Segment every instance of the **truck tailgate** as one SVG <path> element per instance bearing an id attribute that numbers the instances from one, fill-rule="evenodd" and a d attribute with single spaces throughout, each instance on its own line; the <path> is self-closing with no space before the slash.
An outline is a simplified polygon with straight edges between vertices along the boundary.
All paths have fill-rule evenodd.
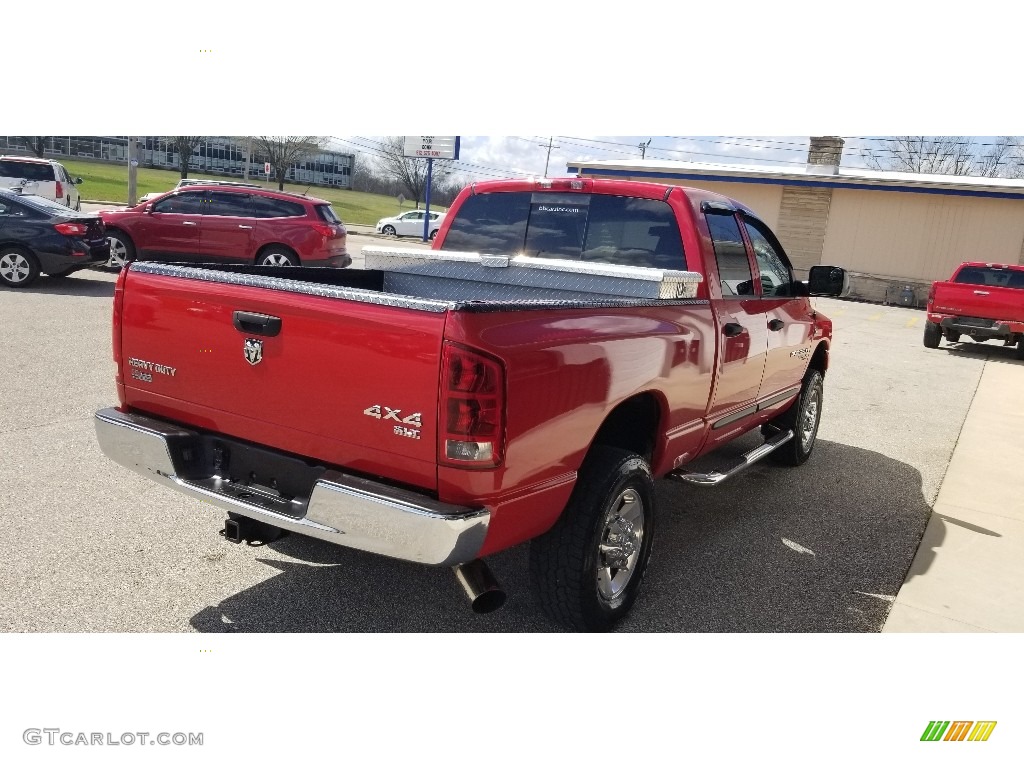
<path id="1" fill-rule="evenodd" d="M 439 367 L 446 314 L 258 287 L 134 272 L 127 274 L 122 311 L 121 362 L 127 407 L 322 461 L 428 489 L 436 489 L 436 427 Z"/>
<path id="2" fill-rule="evenodd" d="M 939 282 L 934 285 L 934 295 L 932 306 L 933 312 L 988 319 L 1024 321 L 1024 290 L 1019 289 L 963 283 Z"/>

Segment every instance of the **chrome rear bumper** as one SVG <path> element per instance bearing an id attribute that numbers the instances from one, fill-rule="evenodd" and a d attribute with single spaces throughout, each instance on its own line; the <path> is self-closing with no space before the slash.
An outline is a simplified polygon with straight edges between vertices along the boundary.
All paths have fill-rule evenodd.
<path id="1" fill-rule="evenodd" d="M 245 485 L 195 469 L 195 456 L 201 449 L 203 434 L 152 418 L 108 408 L 95 413 L 95 427 L 100 448 L 110 459 L 142 475 L 232 513 L 335 544 L 418 563 L 450 566 L 475 560 L 486 535 L 490 514 L 486 509 L 445 504 L 421 494 L 329 469 L 318 478 L 308 498 L 283 498 L 262 487 Z"/>

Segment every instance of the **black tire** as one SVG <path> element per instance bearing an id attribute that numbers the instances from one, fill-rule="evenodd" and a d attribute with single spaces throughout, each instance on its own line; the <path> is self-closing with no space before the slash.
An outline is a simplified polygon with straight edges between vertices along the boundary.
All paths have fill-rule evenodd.
<path id="1" fill-rule="evenodd" d="M 809 369 L 804 378 L 800 394 L 795 402 L 778 418 L 772 422 L 773 432 L 779 430 L 793 430 L 794 434 L 793 438 L 770 454 L 770 458 L 776 463 L 791 466 L 798 466 L 807 461 L 813 451 L 820 422 L 823 400 L 823 376 L 818 369 Z"/>
<path id="2" fill-rule="evenodd" d="M 134 243 L 128 235 L 120 230 L 114 229 L 107 229 L 107 237 L 110 248 L 110 255 L 107 261 L 102 266 L 108 269 L 120 270 L 126 264 L 136 260 L 136 249 Z"/>
<path id="3" fill-rule="evenodd" d="M 1018 340 L 1015 352 L 1014 357 L 1019 360 L 1024 360 L 1024 334 Z"/>
<path id="4" fill-rule="evenodd" d="M 397 235 L 396 229 L 392 225 L 387 225 L 382 228 L 381 233 L 386 236 L 392 236 L 392 237 Z"/>
<path id="5" fill-rule="evenodd" d="M 259 266 L 278 266 L 282 267 L 293 266 L 300 266 L 300 261 L 297 255 L 289 250 L 281 247 L 271 246 L 257 257 L 255 263 Z"/>
<path id="6" fill-rule="evenodd" d="M 10 246 L 2 246 L 0 250 L 0 284 L 15 288 L 25 288 L 32 284 L 40 274 L 40 264 L 33 254 L 22 248 Z"/>
<path id="7" fill-rule="evenodd" d="M 934 349 L 939 347 L 942 334 L 942 330 L 939 324 L 928 321 L 926 321 L 923 336 L 923 343 L 926 348 Z"/>
<path id="8" fill-rule="evenodd" d="M 532 542 L 530 550 L 530 574 L 532 591 L 544 613 L 554 621 L 579 631 L 606 631 L 625 616 L 638 596 L 649 559 L 654 537 L 653 480 L 648 462 L 641 456 L 619 448 L 594 446 L 581 469 L 569 503 L 552 529 Z M 615 549 L 610 545 L 625 544 Z"/>
<path id="9" fill-rule="evenodd" d="M 437 235 L 439 230 L 435 229 L 429 233 L 429 240 L 433 241 L 436 236 Z"/>
<path id="10" fill-rule="evenodd" d="M 947 342 L 953 343 L 958 342 L 961 336 L 961 332 L 950 331 L 946 331 L 944 335 Z"/>

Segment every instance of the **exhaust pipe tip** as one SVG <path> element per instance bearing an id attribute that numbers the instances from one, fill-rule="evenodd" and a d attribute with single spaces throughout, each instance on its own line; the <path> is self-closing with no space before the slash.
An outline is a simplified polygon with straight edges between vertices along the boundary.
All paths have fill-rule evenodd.
<path id="1" fill-rule="evenodd" d="M 477 614 L 486 614 L 500 609 L 504 604 L 507 598 L 506 593 L 497 581 L 487 565 L 481 560 L 477 559 L 468 563 L 457 565 L 452 567 L 457 579 L 470 601 L 473 612 Z"/>

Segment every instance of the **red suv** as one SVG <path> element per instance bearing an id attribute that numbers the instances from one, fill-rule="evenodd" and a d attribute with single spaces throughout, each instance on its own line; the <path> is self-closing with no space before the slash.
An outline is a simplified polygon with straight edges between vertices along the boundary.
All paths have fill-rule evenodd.
<path id="1" fill-rule="evenodd" d="M 292 265 L 346 267 L 352 263 L 346 247 L 346 229 L 328 201 L 269 190 L 208 185 L 196 185 L 172 191 L 158 198 L 125 210 L 99 212 L 110 242 L 110 258 L 106 265 L 119 268 L 133 259 L 238 263 L 283 266 Z"/>

